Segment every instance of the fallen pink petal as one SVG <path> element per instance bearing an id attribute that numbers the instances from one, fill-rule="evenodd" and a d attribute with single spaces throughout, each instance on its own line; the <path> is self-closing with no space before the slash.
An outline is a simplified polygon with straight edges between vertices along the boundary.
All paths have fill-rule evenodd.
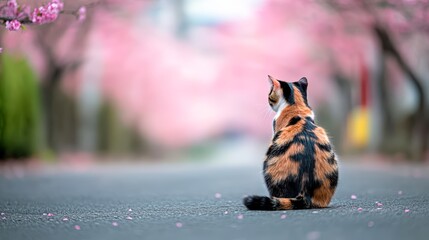
<path id="1" fill-rule="evenodd" d="M 81 227 L 79 225 L 75 225 L 74 228 L 76 230 L 81 230 Z"/>
<path id="2" fill-rule="evenodd" d="M 378 205 L 376 206 L 380 206 L 378 207 L 383 206 L 383 204 L 379 202 L 375 203 Z"/>
<path id="3" fill-rule="evenodd" d="M 405 213 L 409 213 L 411 211 L 409 209 L 405 209 L 404 211 Z"/>
<path id="4" fill-rule="evenodd" d="M 128 209 L 129 212 L 133 212 L 132 211 L 131 207 L 130 209 Z"/>
<path id="5" fill-rule="evenodd" d="M 220 198 L 223 196 L 219 193 L 216 193 L 215 196 L 215 198 L 219 199 Z"/>
<path id="6" fill-rule="evenodd" d="M 228 213 L 228 211 L 225 211 L 224 214 L 227 215 Z"/>
<path id="7" fill-rule="evenodd" d="M 352 200 L 357 199 L 357 196 L 355 195 L 351 195 L 351 199 L 354 199 Z"/>
<path id="8" fill-rule="evenodd" d="M 116 222 L 112 222 L 112 226 L 113 226 L 117 227 L 118 225 L 118 223 Z"/>
<path id="9" fill-rule="evenodd" d="M 306 236 L 307 240 L 316 240 L 320 238 L 320 232 L 316 231 L 311 231 L 313 232 L 309 232 Z"/>
<path id="10" fill-rule="evenodd" d="M 357 210 L 360 212 L 363 211 L 363 208 L 359 207 Z"/>
<path id="11" fill-rule="evenodd" d="M 280 217 L 281 219 L 285 219 L 286 217 L 285 213 L 284 215 L 283 213 Z"/>
<path id="12" fill-rule="evenodd" d="M 66 217 L 65 217 L 61 220 L 63 221 L 67 221 L 70 220 Z"/>
<path id="13" fill-rule="evenodd" d="M 134 219 L 130 216 L 127 216 L 126 218 L 127 220 L 131 220 Z"/>
<path id="14" fill-rule="evenodd" d="M 237 219 L 241 219 L 240 220 L 244 218 L 245 217 L 241 214 L 240 213 L 237 217 Z"/>
<path id="15" fill-rule="evenodd" d="M 47 216 L 50 217 L 54 216 L 54 214 L 52 213 L 48 213 Z"/>
<path id="16" fill-rule="evenodd" d="M 180 228 L 184 225 L 180 222 L 177 222 L 176 225 L 177 228 Z"/>
<path id="17" fill-rule="evenodd" d="M 398 195 L 402 195 L 404 193 L 402 191 L 398 191 Z"/>

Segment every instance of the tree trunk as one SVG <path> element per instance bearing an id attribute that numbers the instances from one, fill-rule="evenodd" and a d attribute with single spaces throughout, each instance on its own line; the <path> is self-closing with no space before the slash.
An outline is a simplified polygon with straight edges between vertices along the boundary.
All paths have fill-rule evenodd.
<path id="1" fill-rule="evenodd" d="M 422 82 L 407 63 L 402 56 L 386 30 L 378 24 L 374 24 L 373 29 L 375 34 L 378 39 L 383 51 L 391 56 L 406 75 L 408 75 L 410 82 L 415 88 L 417 93 L 418 103 L 417 108 L 415 112 L 412 117 L 411 122 L 414 127 L 414 130 L 412 135 L 417 136 L 413 139 L 411 139 L 411 146 L 410 153 L 412 153 L 412 158 L 416 160 L 421 160 L 424 154 L 425 150 L 425 145 L 427 142 L 427 131 L 429 131 L 428 126 L 426 126 L 426 101 L 423 87 L 421 83 Z M 418 146 L 416 148 L 412 147 L 416 145 Z M 411 151 L 413 148 L 416 151 Z"/>

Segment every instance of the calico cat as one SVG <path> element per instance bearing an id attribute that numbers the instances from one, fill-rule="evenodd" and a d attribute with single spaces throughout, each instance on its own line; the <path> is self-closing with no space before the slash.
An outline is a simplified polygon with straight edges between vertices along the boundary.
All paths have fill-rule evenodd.
<path id="1" fill-rule="evenodd" d="M 335 191 L 338 180 L 338 168 L 337 159 L 324 129 L 316 125 L 314 121 L 314 114 L 307 101 L 307 89 L 308 83 L 305 77 L 296 82 L 283 82 L 268 75 L 271 87 L 268 99 L 271 107 L 276 113 L 273 123 L 274 136 L 266 154 L 263 166 L 263 173 L 270 197 L 262 196 L 248 196 L 243 199 L 244 205 L 250 210 L 279 210 L 321 208 L 328 206 Z"/>

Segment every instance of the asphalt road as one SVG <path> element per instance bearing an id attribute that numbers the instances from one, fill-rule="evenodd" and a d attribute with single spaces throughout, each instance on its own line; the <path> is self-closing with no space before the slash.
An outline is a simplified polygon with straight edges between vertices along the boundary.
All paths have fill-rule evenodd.
<path id="1" fill-rule="evenodd" d="M 196 165 L 189 165 L 149 166 L 143 165 L 97 166 L 78 171 L 65 168 L 44 170 L 16 177 L 0 176 L 0 240 L 37 239 L 68 239 L 72 240 L 83 239 L 274 239 L 306 239 L 310 240 L 323 239 L 429 239 L 429 172 L 427 167 L 374 167 L 354 165 L 341 165 L 339 187 L 329 208 L 308 210 L 269 212 L 247 211 L 240 201 L 245 194 L 267 194 L 262 180 L 260 165 L 244 166 Z"/>

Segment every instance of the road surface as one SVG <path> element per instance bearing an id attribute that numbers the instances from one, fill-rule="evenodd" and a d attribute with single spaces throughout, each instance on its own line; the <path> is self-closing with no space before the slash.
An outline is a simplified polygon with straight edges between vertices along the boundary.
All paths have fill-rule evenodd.
<path id="1" fill-rule="evenodd" d="M 341 165 L 339 187 L 329 208 L 308 210 L 268 212 L 247 211 L 240 201 L 245 194 L 266 194 L 259 165 L 247 165 L 225 166 L 221 164 L 180 164 L 160 166 L 122 164 L 124 165 L 91 166 L 81 170 L 62 168 L 57 168 L 22 174 L 18 177 L 0 176 L 0 240 L 39 239 L 61 239 L 65 240 L 90 239 L 188 239 L 306 239 L 310 240 L 323 239 L 429 239 L 429 172 L 427 167 L 417 167 L 407 166 L 391 167 L 381 166 L 375 167 L 347 164 Z"/>

